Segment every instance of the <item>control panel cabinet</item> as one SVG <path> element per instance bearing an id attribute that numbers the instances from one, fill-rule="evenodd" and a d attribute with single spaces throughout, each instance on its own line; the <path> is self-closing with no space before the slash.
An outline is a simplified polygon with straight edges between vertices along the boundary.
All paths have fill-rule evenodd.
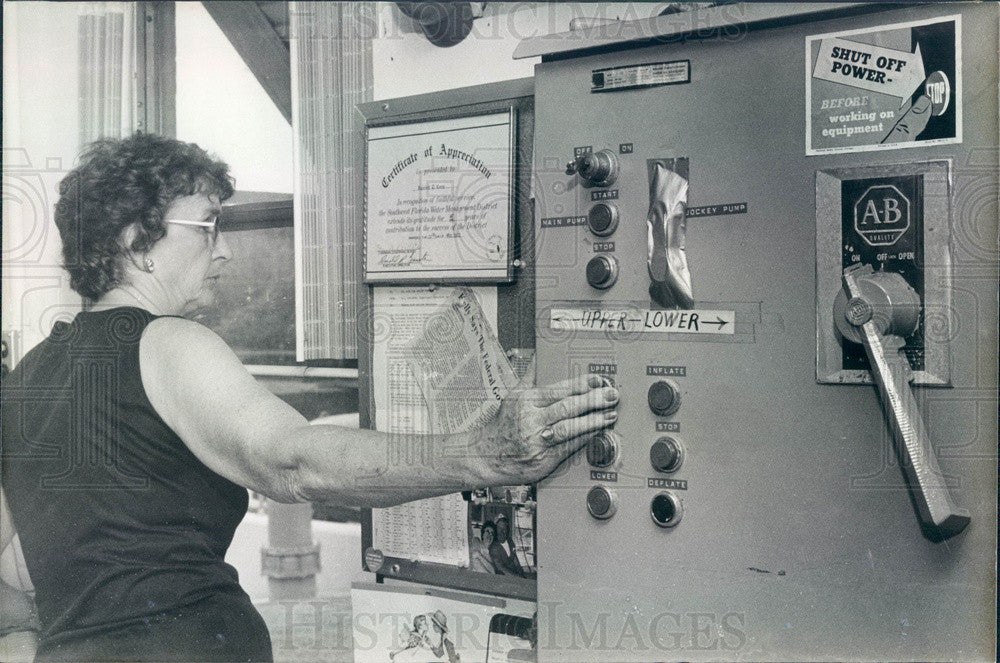
<path id="1" fill-rule="evenodd" d="M 997 9 L 996 5 L 955 3 L 786 22 L 548 57 L 536 69 L 535 183 L 538 382 L 547 383 L 588 372 L 601 374 L 621 391 L 620 420 L 538 487 L 538 661 L 869 660 L 992 660 L 995 638 L 997 252 L 997 60 Z M 806 155 L 810 36 L 931 23 L 940 19 L 957 24 L 949 94 L 959 113 L 956 140 L 909 144 L 890 150 L 881 141 Z M 917 110 L 923 94 L 940 102 L 928 70 L 906 103 Z"/>

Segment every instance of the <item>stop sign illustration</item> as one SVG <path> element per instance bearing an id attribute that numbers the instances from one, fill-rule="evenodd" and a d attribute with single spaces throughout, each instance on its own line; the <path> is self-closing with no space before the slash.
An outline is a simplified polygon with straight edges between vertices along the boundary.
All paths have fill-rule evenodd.
<path id="1" fill-rule="evenodd" d="M 911 225 L 911 202 L 894 184 L 870 186 L 854 205 L 854 228 L 869 245 L 876 246 L 889 246 L 895 244 Z"/>

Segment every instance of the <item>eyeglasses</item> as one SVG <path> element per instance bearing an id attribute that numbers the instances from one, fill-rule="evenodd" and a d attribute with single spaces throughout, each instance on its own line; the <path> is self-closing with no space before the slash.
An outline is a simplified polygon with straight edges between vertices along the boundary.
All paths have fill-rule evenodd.
<path id="1" fill-rule="evenodd" d="M 208 235 L 213 246 L 217 242 L 220 232 L 218 216 L 214 216 L 209 220 L 202 221 L 179 219 L 167 219 L 165 223 L 190 226 L 194 226 L 203 228 L 206 235 Z"/>

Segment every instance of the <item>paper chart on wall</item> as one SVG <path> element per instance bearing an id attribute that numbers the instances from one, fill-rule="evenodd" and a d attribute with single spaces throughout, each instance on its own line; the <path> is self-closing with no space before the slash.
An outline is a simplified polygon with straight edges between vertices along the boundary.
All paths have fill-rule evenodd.
<path id="1" fill-rule="evenodd" d="M 410 350 L 414 340 L 424 333 L 426 324 L 453 292 L 450 288 L 431 291 L 424 287 L 375 287 L 374 292 L 374 324 L 372 378 L 375 407 L 375 426 L 378 431 L 393 433 L 427 433 L 433 429 L 428 405 L 409 366 Z M 451 494 L 385 509 L 374 509 L 372 517 L 372 546 L 388 556 L 467 567 L 469 562 L 468 507 L 460 494 Z M 418 472 L 422 466 L 430 467 L 431 449 L 420 443 L 393 445 L 395 457 L 388 460 L 394 463 L 404 463 Z M 497 315 L 497 290 L 490 287 L 470 288 L 476 296 L 487 320 L 495 331 Z"/>

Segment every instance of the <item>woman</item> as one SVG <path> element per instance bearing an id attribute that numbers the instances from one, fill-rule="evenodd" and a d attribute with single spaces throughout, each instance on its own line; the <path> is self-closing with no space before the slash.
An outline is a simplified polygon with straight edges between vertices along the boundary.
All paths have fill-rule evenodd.
<path id="1" fill-rule="evenodd" d="M 493 574 L 497 573 L 496 568 L 491 558 L 490 549 L 496 537 L 496 528 L 492 521 L 485 521 L 481 527 L 480 539 L 475 539 L 472 546 L 470 568 L 474 571 Z"/>
<path id="2" fill-rule="evenodd" d="M 421 614 L 414 617 L 412 630 L 403 633 L 403 638 L 407 643 L 399 649 L 389 652 L 390 659 L 394 660 L 401 653 L 415 649 L 423 648 L 430 650 L 431 646 L 428 634 L 427 618 L 427 614 Z"/>
<path id="3" fill-rule="evenodd" d="M 282 502 L 323 500 L 376 508 L 487 485 L 527 484 L 548 474 L 592 433 L 614 422 L 617 393 L 592 375 L 543 388 L 514 390 L 490 427 L 456 435 L 404 436 L 330 426 L 310 426 L 302 416 L 257 383 L 217 334 L 184 317 L 212 303 L 217 280 L 231 252 L 217 224 L 222 202 L 233 193 L 227 167 L 194 145 L 140 133 L 127 139 L 98 141 L 83 154 L 80 165 L 61 182 L 56 217 L 72 287 L 94 303 L 70 324 L 59 323 L 3 382 L 3 484 L 33 582 L 42 630 L 37 660 L 272 660 L 267 630 L 223 557 L 247 505 L 247 487 Z M 433 449 L 430 466 L 417 468 L 389 462 L 395 445 L 417 443 Z"/>
<path id="4" fill-rule="evenodd" d="M 495 520 L 496 536 L 489 549 L 492 561 L 499 574 L 526 577 L 525 571 L 521 566 L 511 540 L 509 522 L 506 516 L 502 514 Z"/>

